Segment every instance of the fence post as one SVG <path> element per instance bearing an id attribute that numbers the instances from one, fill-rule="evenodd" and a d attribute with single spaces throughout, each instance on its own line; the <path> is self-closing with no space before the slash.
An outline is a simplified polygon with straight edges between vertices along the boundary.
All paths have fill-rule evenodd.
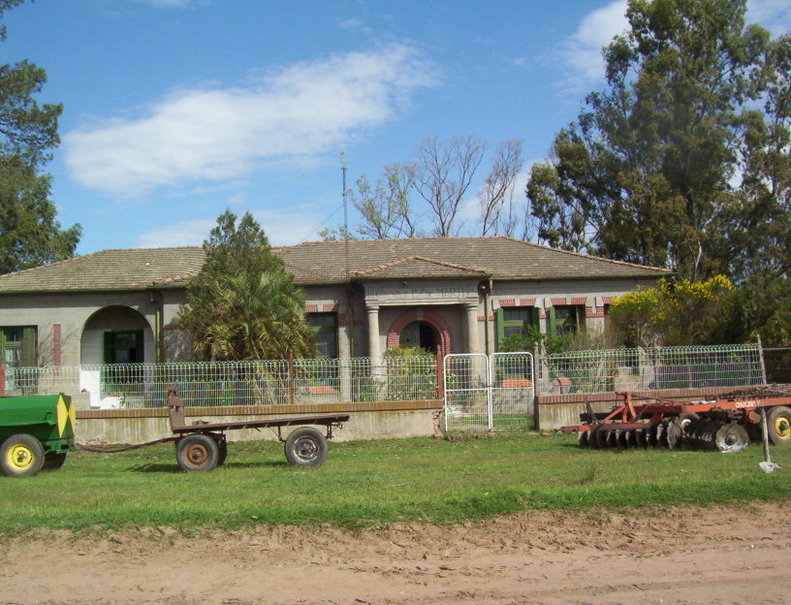
<path id="1" fill-rule="evenodd" d="M 540 418 L 539 397 L 540 393 L 539 376 L 539 363 L 541 363 L 540 356 L 541 352 L 537 342 L 536 344 L 535 342 L 533 351 L 532 362 L 533 367 L 531 368 L 532 372 L 533 388 L 534 399 L 533 404 L 533 420 L 535 429 L 538 430 L 540 426 Z"/>
<path id="2" fill-rule="evenodd" d="M 292 405 L 295 403 L 295 390 L 294 363 L 294 358 L 293 351 L 290 350 L 288 358 L 287 371 L 288 396 L 289 404 Z"/>
<path id="3" fill-rule="evenodd" d="M 768 384 L 765 364 L 764 351 L 761 338 L 759 333 L 757 336 L 757 343 L 759 355 L 761 374 L 762 379 L 764 385 Z"/>
<path id="4" fill-rule="evenodd" d="M 436 363 L 436 374 L 437 396 L 438 399 L 443 399 L 444 395 L 444 359 L 441 352 L 439 348 L 438 348 L 435 355 Z"/>

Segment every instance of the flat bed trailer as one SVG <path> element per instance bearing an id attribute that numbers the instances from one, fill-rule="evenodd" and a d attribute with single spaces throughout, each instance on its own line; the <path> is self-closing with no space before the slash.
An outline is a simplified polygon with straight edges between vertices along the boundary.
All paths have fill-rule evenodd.
<path id="1" fill-rule="evenodd" d="M 738 389 L 712 398 L 681 401 L 662 399 L 635 403 L 631 392 L 617 393 L 624 400 L 608 412 L 594 413 L 587 402 L 587 412 L 580 414 L 581 424 L 561 427 L 562 432 L 577 432 L 580 446 L 598 448 L 649 446 L 664 446 L 673 448 L 682 443 L 723 451 L 743 448 L 750 443 L 750 435 L 759 435 L 762 416 L 766 414 L 768 438 L 776 445 L 791 445 L 791 384 L 776 384 Z"/>
<path id="2" fill-rule="evenodd" d="M 228 452 L 225 431 L 269 428 L 276 429 L 277 438 L 284 443 L 285 454 L 289 463 L 296 466 L 313 467 L 321 465 L 327 457 L 328 451 L 327 440 L 333 438 L 333 429 L 341 427 L 351 417 L 347 414 L 325 414 L 213 423 L 203 421 L 185 422 L 185 402 L 171 389 L 168 394 L 167 405 L 172 436 L 136 445 L 113 448 L 78 446 L 78 449 L 100 453 L 117 453 L 163 443 L 175 443 L 178 466 L 186 472 L 209 471 L 225 463 Z M 284 438 L 282 429 L 286 427 L 297 427 Z M 313 426 L 324 426 L 324 433 Z"/>
<path id="3" fill-rule="evenodd" d="M 332 438 L 334 429 L 350 419 L 348 414 L 328 414 L 293 417 L 285 417 L 218 423 L 199 421 L 188 425 L 185 420 L 184 401 L 170 390 L 167 402 L 169 413 L 170 428 L 175 435 L 167 440 L 175 442 L 177 462 L 183 471 L 209 471 L 225 462 L 227 455 L 226 431 L 248 429 L 273 428 L 277 430 L 278 439 L 284 443 L 285 454 L 289 463 L 299 466 L 311 467 L 321 465 L 326 458 L 328 451 L 327 440 Z M 300 427 L 290 432 L 285 439 L 282 434 L 283 427 Z M 316 425 L 324 427 L 324 433 L 313 427 L 304 425 Z"/>

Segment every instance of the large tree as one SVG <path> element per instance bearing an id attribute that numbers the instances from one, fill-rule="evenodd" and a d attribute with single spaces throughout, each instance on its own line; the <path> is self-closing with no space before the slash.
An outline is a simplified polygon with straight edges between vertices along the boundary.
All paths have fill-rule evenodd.
<path id="1" fill-rule="evenodd" d="M 519 220 L 514 203 L 514 192 L 516 181 L 522 169 L 522 142 L 516 139 L 512 139 L 504 142 L 498 146 L 490 172 L 485 181 L 484 187 L 479 196 L 481 231 L 482 236 L 492 236 L 504 235 L 513 237 Z"/>
<path id="2" fill-rule="evenodd" d="M 456 137 L 447 142 L 442 142 L 436 137 L 427 137 L 418 148 L 414 162 L 415 172 L 415 188 L 421 198 L 426 202 L 433 224 L 433 234 L 440 237 L 457 236 L 462 226 L 459 216 L 459 211 L 484 155 L 485 143 L 477 137 L 471 135 L 464 137 Z"/>
<path id="3" fill-rule="evenodd" d="M 410 199 L 410 192 L 414 186 L 414 167 L 409 164 L 395 164 L 385 167 L 384 179 L 379 179 L 373 188 L 365 174 L 356 180 L 357 190 L 350 193 L 352 204 L 360 214 L 361 222 L 356 229 L 363 238 L 374 239 L 408 238 L 416 236 L 416 221 Z"/>
<path id="4" fill-rule="evenodd" d="M 179 324 L 193 337 L 193 348 L 197 358 L 209 360 L 283 359 L 292 354 L 298 357 L 312 356 L 316 351 L 315 335 L 305 321 L 304 296 L 279 257 L 275 255 L 263 230 L 248 212 L 239 220 L 229 209 L 218 217 L 216 225 L 203 245 L 206 258 L 199 274 L 190 280 L 187 289 L 187 304 L 180 309 Z"/>
<path id="5" fill-rule="evenodd" d="M 669 267 L 692 279 L 729 271 L 734 259 L 723 236 L 729 231 L 726 216 L 733 223 L 754 200 L 754 193 L 738 182 L 751 154 L 745 143 L 745 125 L 750 112 L 760 112 L 755 103 L 766 95 L 771 82 L 787 88 L 788 70 L 767 31 L 756 25 L 745 27 L 745 0 L 630 0 L 627 9 L 628 31 L 605 48 L 607 87 L 586 97 L 586 108 L 576 121 L 559 132 L 553 145 L 551 160 L 534 166 L 527 190 L 541 238 L 552 245 L 578 251 L 586 251 L 621 260 Z M 778 149 L 776 140 L 765 140 L 755 146 L 765 150 Z M 758 180 L 772 178 L 760 173 Z M 788 156 L 787 139 L 783 153 Z M 769 116 L 769 104 L 763 110 Z"/>
<path id="6" fill-rule="evenodd" d="M 62 104 L 38 104 L 35 98 L 47 80 L 43 69 L 27 61 L 0 65 L 0 274 L 72 257 L 81 234 L 81 227 L 76 225 L 64 230 L 56 218 L 56 208 L 50 199 L 51 177 L 41 173 L 42 166 L 51 158 L 51 152 L 59 143 L 57 128 Z M 3 12 L 20 4 L 24 0 L 0 0 L 0 19 Z M 0 41 L 6 38 L 5 26 L 0 26 Z"/>
<path id="7" fill-rule="evenodd" d="M 731 260 L 733 274 L 739 281 L 761 273 L 771 277 L 789 276 L 791 270 L 791 34 L 787 34 L 774 42 L 769 49 L 765 72 L 766 87 L 762 109 L 750 109 L 744 112 L 742 119 L 744 145 L 742 155 L 741 185 L 737 190 L 737 202 L 726 214 L 723 221 L 724 244 L 721 249 Z"/>

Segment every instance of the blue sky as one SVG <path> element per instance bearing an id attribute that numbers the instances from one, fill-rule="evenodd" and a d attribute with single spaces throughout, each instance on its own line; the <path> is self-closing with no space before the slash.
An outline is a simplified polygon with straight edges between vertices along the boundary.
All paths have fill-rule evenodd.
<path id="1" fill-rule="evenodd" d="M 367 1 L 363 0 L 40 0 L 5 13 L 8 39 L 0 45 L 4 63 L 27 58 L 46 69 L 49 80 L 39 100 L 65 104 L 60 126 L 62 141 L 47 169 L 54 177 L 52 196 L 64 227 L 79 221 L 84 229 L 79 254 L 110 248 L 200 245 L 221 211 L 252 212 L 276 246 L 316 240 L 319 228 L 336 226 L 343 220 L 340 152 L 345 153 L 349 186 L 363 173 L 376 180 L 385 165 L 407 161 L 424 137 L 480 136 L 491 153 L 502 140 L 522 139 L 526 166 L 545 157 L 555 133 L 577 115 L 585 93 L 602 85 L 601 46 L 625 28 L 624 0 L 476 0 Z M 791 30 L 791 11 L 786 0 L 750 0 L 748 17 L 778 34 Z M 476 194 L 489 168 L 487 159 L 465 205 L 463 233 L 478 234 Z M 524 174 L 515 195 L 523 200 Z M 351 211 L 350 227 L 359 221 Z"/>

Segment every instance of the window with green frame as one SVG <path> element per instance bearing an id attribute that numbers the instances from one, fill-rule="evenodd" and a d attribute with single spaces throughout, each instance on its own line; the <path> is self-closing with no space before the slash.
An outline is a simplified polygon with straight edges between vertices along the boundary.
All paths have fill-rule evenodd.
<path id="1" fill-rule="evenodd" d="M 142 366 L 137 365 L 130 367 L 124 364 L 140 364 L 144 362 L 144 330 L 123 330 L 121 331 L 104 331 L 104 358 L 105 364 L 102 368 L 102 392 L 127 394 L 138 391 L 143 382 L 143 373 Z"/>
<path id="2" fill-rule="evenodd" d="M 140 363 L 144 362 L 144 339 L 143 330 L 133 330 L 129 331 L 109 331 L 104 333 L 104 359 L 106 364 L 136 363 Z"/>
<path id="3" fill-rule="evenodd" d="M 329 313 L 309 313 L 307 316 L 308 325 L 312 328 L 316 337 L 318 352 L 321 357 L 338 358 L 338 341 L 337 334 L 338 322 L 336 313 L 331 312 Z"/>
<path id="4" fill-rule="evenodd" d="M 12 366 L 36 366 L 37 331 L 35 326 L 14 326 L 12 327 L 0 327 L 0 364 Z"/>
<path id="5" fill-rule="evenodd" d="M 550 308 L 547 316 L 548 326 L 548 333 L 554 336 L 560 337 L 581 331 L 584 327 L 585 309 L 583 305 L 558 305 Z"/>
<path id="6" fill-rule="evenodd" d="M 539 320 L 538 309 L 534 307 L 502 307 L 497 310 L 496 317 L 497 337 L 498 349 L 504 339 L 515 334 L 527 335 L 531 327 L 539 329 Z"/>

